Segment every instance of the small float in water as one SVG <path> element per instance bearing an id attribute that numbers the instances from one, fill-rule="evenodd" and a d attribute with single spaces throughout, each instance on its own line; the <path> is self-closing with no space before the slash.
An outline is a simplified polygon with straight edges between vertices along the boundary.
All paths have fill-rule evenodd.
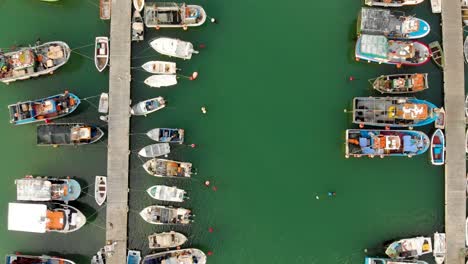
<path id="1" fill-rule="evenodd" d="M 142 264 L 161 264 L 172 263 L 189 264 L 193 263 L 202 264 L 206 264 L 206 256 L 201 250 L 193 248 L 187 248 L 189 249 L 184 249 L 168 251 L 158 253 L 145 256 L 143 260 Z"/>
<path id="2" fill-rule="evenodd" d="M 175 208 L 156 205 L 152 205 L 154 206 L 149 206 L 145 208 L 140 212 L 140 216 L 147 222 L 151 224 L 159 225 L 170 224 L 176 224 L 183 225 L 190 224 L 192 220 L 190 220 L 191 216 L 191 211 L 187 209 L 181 208 Z"/>
<path id="3" fill-rule="evenodd" d="M 408 5 L 416 5 L 421 3 L 425 0 L 365 0 L 365 4 L 369 6 L 374 6 L 393 7 L 400 7 Z"/>
<path id="4" fill-rule="evenodd" d="M 109 20 L 111 16 L 111 0 L 100 0 L 100 19 L 105 20 Z"/>
<path id="5" fill-rule="evenodd" d="M 16 254 L 17 255 L 9 254 L 11 255 L 6 255 L 6 264 L 60 264 L 74 264 L 76 263 L 72 261 L 67 259 L 56 257 L 52 257 L 44 255 L 40 256 L 35 256 Z"/>
<path id="6" fill-rule="evenodd" d="M 147 132 L 146 135 L 151 139 L 157 142 L 170 143 L 176 143 L 183 144 L 184 140 L 184 136 L 185 132 L 184 129 L 174 128 L 154 128 Z"/>
<path id="7" fill-rule="evenodd" d="M 149 61 L 142 65 L 142 68 L 146 71 L 150 73 L 157 74 L 176 74 L 177 69 L 176 67 L 176 63 L 172 62 L 160 61 Z"/>
<path id="8" fill-rule="evenodd" d="M 183 59 L 191 59 L 192 54 L 198 54 L 198 51 L 194 50 L 192 43 L 172 38 L 160 37 L 155 39 L 150 42 L 150 46 L 158 52 L 164 55 L 166 55 L 171 57 L 175 57 Z"/>
<path id="9" fill-rule="evenodd" d="M 143 164 L 143 168 L 147 171 L 147 173 L 153 176 L 160 177 L 165 177 L 186 178 L 190 178 L 192 173 L 192 163 L 186 162 L 182 162 L 164 159 L 159 159 L 155 158 L 147 161 Z"/>
<path id="10" fill-rule="evenodd" d="M 175 75 L 162 74 L 158 75 L 153 75 L 145 79 L 144 83 L 149 86 L 152 87 L 156 87 L 156 88 L 172 86 L 177 84 L 177 76 Z"/>
<path id="11" fill-rule="evenodd" d="M 108 64 L 109 60 L 109 40 L 107 37 L 99 36 L 101 37 L 96 37 L 95 44 L 95 65 L 98 71 L 101 72 L 105 69 Z"/>
<path id="12" fill-rule="evenodd" d="M 434 133 L 431 138 L 431 153 L 430 155 L 431 159 L 431 163 L 434 165 L 443 165 L 445 162 L 445 137 L 441 129 L 437 129 Z"/>
<path id="13" fill-rule="evenodd" d="M 436 118 L 434 125 L 435 123 L 435 128 L 441 129 L 445 129 L 446 118 L 446 114 L 444 109 L 442 106 L 440 109 L 436 110 L 437 116 L 437 120 Z"/>
<path id="14" fill-rule="evenodd" d="M 435 261 L 437 264 L 441 264 L 444 262 L 446 254 L 446 240 L 445 233 L 440 233 L 436 232 L 435 234 L 434 232 L 434 245 L 433 254 Z"/>
<path id="15" fill-rule="evenodd" d="M 107 177 L 103 176 L 96 176 L 95 179 L 95 193 L 94 195 L 96 203 L 100 206 L 102 206 L 104 203 L 107 197 Z"/>
<path id="16" fill-rule="evenodd" d="M 143 147 L 138 153 L 139 156 L 148 158 L 152 158 L 169 154 L 170 152 L 170 145 L 167 143 L 156 143 L 158 144 L 154 144 Z"/>
<path id="17" fill-rule="evenodd" d="M 75 180 L 67 178 L 60 178 L 40 177 L 26 176 L 25 178 L 14 180 L 17 188 L 17 201 L 62 201 L 66 203 L 77 199 L 81 193 L 81 185 Z"/>
<path id="18" fill-rule="evenodd" d="M 429 47 L 431 51 L 432 55 L 432 59 L 435 63 L 435 64 L 441 68 L 445 67 L 444 66 L 444 54 L 441 46 L 439 42 L 438 41 L 434 41 L 434 42 L 429 43 Z"/>
<path id="19" fill-rule="evenodd" d="M 372 80 L 372 85 L 374 89 L 382 93 L 397 94 L 414 93 L 428 89 L 428 73 L 415 73 L 413 74 L 401 74 L 383 75 L 379 77 Z"/>
<path id="20" fill-rule="evenodd" d="M 140 41 L 144 40 L 144 26 L 143 19 L 139 11 L 137 10 L 135 10 L 133 14 L 132 21 L 132 41 Z"/>
<path id="21" fill-rule="evenodd" d="M 205 10 L 201 6 L 195 5 L 186 5 L 185 3 L 165 2 L 157 2 L 155 3 L 147 3 L 145 7 L 145 23 L 147 27 L 153 27 L 157 29 L 162 28 L 183 28 L 185 31 L 188 27 L 192 27 L 201 26 L 206 20 L 207 16 Z"/>
<path id="22" fill-rule="evenodd" d="M 421 256 L 427 254 L 432 253 L 432 243 L 430 237 L 417 237 L 413 238 L 402 239 L 397 241 L 390 244 L 387 248 L 385 252 L 386 255 L 393 259 L 400 259 L 413 258 Z"/>
<path id="23" fill-rule="evenodd" d="M 37 126 L 37 146 L 63 146 L 70 145 L 74 146 L 92 144 L 100 140 L 104 136 L 104 132 L 97 126 L 78 123 L 60 123 L 54 124 L 45 124 Z"/>
<path id="24" fill-rule="evenodd" d="M 145 115 L 152 113 L 161 109 L 165 107 L 166 103 L 163 97 L 158 97 L 150 99 L 138 103 L 131 108 L 131 114 L 134 115 Z"/>
<path id="25" fill-rule="evenodd" d="M 428 264 L 427 262 L 420 260 L 404 260 L 396 261 L 393 259 L 384 258 L 372 257 L 366 257 L 365 260 L 365 264 Z"/>
<path id="26" fill-rule="evenodd" d="M 99 101 L 98 112 L 100 113 L 104 113 L 104 114 L 108 113 L 109 104 L 108 99 L 109 98 L 108 93 L 101 93 L 100 99 Z"/>
<path id="27" fill-rule="evenodd" d="M 186 236 L 180 233 L 173 231 L 169 231 L 171 232 L 156 233 L 149 236 L 148 235 L 149 244 L 149 248 L 152 249 L 164 249 L 178 247 L 184 244 L 188 240 Z"/>
<path id="28" fill-rule="evenodd" d="M 128 250 L 127 259 L 127 264 L 140 264 L 142 258 L 141 257 L 141 253 L 140 251 L 132 250 Z"/>
<path id="29" fill-rule="evenodd" d="M 154 199 L 162 201 L 173 202 L 183 202 L 185 197 L 186 192 L 182 189 L 178 189 L 177 187 L 172 187 L 164 185 L 155 185 L 147 189 L 147 193 Z"/>

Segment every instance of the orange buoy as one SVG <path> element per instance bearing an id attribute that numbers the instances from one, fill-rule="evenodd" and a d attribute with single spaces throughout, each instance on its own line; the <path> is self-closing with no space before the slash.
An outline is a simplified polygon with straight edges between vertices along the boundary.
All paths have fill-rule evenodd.
<path id="1" fill-rule="evenodd" d="M 364 124 L 359 124 L 359 126 L 361 129 L 364 128 Z"/>
<path id="2" fill-rule="evenodd" d="M 390 130 L 390 127 L 389 126 L 385 126 L 385 130 Z"/>
<path id="3" fill-rule="evenodd" d="M 401 64 L 397 64 L 396 66 L 398 69 L 402 67 L 402 65 Z"/>

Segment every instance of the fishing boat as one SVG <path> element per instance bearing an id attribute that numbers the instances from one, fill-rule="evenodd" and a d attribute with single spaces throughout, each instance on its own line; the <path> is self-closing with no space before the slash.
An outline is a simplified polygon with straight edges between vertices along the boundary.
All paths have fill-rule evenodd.
<path id="1" fill-rule="evenodd" d="M 465 234 L 465 243 L 467 247 L 468 245 L 468 218 L 466 219 Z"/>
<path id="2" fill-rule="evenodd" d="M 167 177 L 186 178 L 190 178 L 192 173 L 192 163 L 186 162 L 182 162 L 164 159 L 155 158 L 147 161 L 143 164 L 143 168 L 147 171 L 147 173 L 153 176 L 160 177 Z"/>
<path id="3" fill-rule="evenodd" d="M 169 154 L 170 152 L 170 145 L 167 143 L 156 143 L 158 144 L 154 144 L 143 147 L 138 153 L 138 155 L 144 157 L 148 158 L 152 158 L 160 156 Z"/>
<path id="4" fill-rule="evenodd" d="M 35 177 L 29 175 L 24 178 L 15 180 L 15 182 L 17 189 L 17 201 L 60 201 L 67 202 L 75 200 L 81 195 L 81 186 L 76 180 L 65 178 Z"/>
<path id="5" fill-rule="evenodd" d="M 128 250 L 127 259 L 127 264 L 140 264 L 142 258 L 141 257 L 141 253 L 140 251 L 132 250 Z"/>
<path id="6" fill-rule="evenodd" d="M 357 34 L 385 35 L 387 38 L 400 39 L 415 39 L 424 37 L 430 33 L 430 25 L 424 20 L 411 16 L 407 16 L 403 13 L 394 11 L 387 9 L 362 7 L 358 19 L 358 27 Z"/>
<path id="7" fill-rule="evenodd" d="M 466 130 L 465 139 L 465 146 L 466 144 L 465 148 L 467 154 L 468 152 L 468 129 Z M 468 179 L 468 174 L 467 177 Z"/>
<path id="8" fill-rule="evenodd" d="M 425 0 L 365 0 L 365 4 L 369 6 L 374 6 L 393 7 L 400 7 L 408 5 L 416 5 L 421 3 Z"/>
<path id="9" fill-rule="evenodd" d="M 445 161 L 445 137 L 441 129 L 437 129 L 434 133 L 431 138 L 431 151 L 430 155 L 431 159 L 431 163 L 434 165 L 444 165 Z"/>
<path id="10" fill-rule="evenodd" d="M 441 3 L 442 5 L 441 1 L 443 0 L 432 0 L 430 1 L 431 3 L 431 7 L 432 13 L 441 13 Z"/>
<path id="11" fill-rule="evenodd" d="M 367 156 L 372 158 L 378 156 L 382 158 L 388 156 L 405 156 L 410 157 L 421 154 L 427 151 L 430 145 L 429 137 L 421 131 L 407 130 L 378 130 L 356 129 L 348 129 L 346 132 L 346 144 L 345 156 L 346 158 Z"/>
<path id="12" fill-rule="evenodd" d="M 150 73 L 157 74 L 176 74 L 177 69 L 176 67 L 176 63 L 172 62 L 160 61 L 149 61 L 142 65 L 143 69 Z"/>
<path id="13" fill-rule="evenodd" d="M 445 67 L 444 66 L 444 54 L 441 46 L 439 42 L 438 41 L 434 41 L 434 42 L 429 43 L 429 47 L 431 51 L 432 55 L 432 59 L 436 64 L 438 66 L 441 68 Z"/>
<path id="14" fill-rule="evenodd" d="M 9 203 L 8 220 L 8 230 L 17 231 L 39 233 L 53 232 L 68 233 L 79 230 L 86 222 L 86 217 L 77 209 L 68 205 L 56 203 L 41 204 L 35 203 Z"/>
<path id="15" fill-rule="evenodd" d="M 171 232 L 156 233 L 149 236 L 148 235 L 149 244 L 149 248 L 152 249 L 164 249 L 178 247 L 182 245 L 188 240 L 186 236 L 180 233 L 173 231 L 169 231 Z"/>
<path id="16" fill-rule="evenodd" d="M 162 252 L 145 256 L 143 260 L 142 264 L 165 264 L 169 263 L 190 264 L 194 263 L 199 264 L 206 264 L 206 256 L 201 250 L 193 248 L 189 248 L 187 249 L 182 249 Z"/>
<path id="17" fill-rule="evenodd" d="M 23 80 L 36 77 L 47 74 L 51 74 L 60 67 L 67 63 L 70 57 L 71 51 L 67 43 L 60 41 L 51 41 L 53 42 L 48 42 L 29 47 L 18 48 L 20 49 L 4 53 L 0 55 L 0 81 L 6 84 L 19 80 Z"/>
<path id="18" fill-rule="evenodd" d="M 194 50 L 192 43 L 183 41 L 178 39 L 161 37 L 155 39 L 150 42 L 150 46 L 158 52 L 164 55 L 170 56 L 171 57 L 175 57 L 183 59 L 191 59 L 192 54 L 198 54 L 198 51 Z"/>
<path id="19" fill-rule="evenodd" d="M 145 0 L 133 0 L 133 5 L 136 11 L 140 12 L 143 11 L 143 10 L 145 6 Z"/>
<path id="20" fill-rule="evenodd" d="M 163 97 L 158 97 L 150 99 L 138 103 L 131 108 L 131 114 L 134 115 L 145 115 L 152 113 L 161 109 L 165 107 L 166 103 Z"/>
<path id="21" fill-rule="evenodd" d="M 56 257 L 52 257 L 44 255 L 40 256 L 23 255 L 19 254 L 13 255 L 15 254 L 8 254 L 10 255 L 6 255 L 6 264 L 74 264 L 76 263 L 72 261 L 67 259 Z"/>
<path id="22" fill-rule="evenodd" d="M 465 39 L 464 44 L 464 50 L 465 62 L 468 63 L 468 35 Z"/>
<path id="23" fill-rule="evenodd" d="M 427 254 L 432 253 L 432 243 L 430 237 L 417 237 L 413 238 L 402 239 L 397 241 L 390 244 L 387 248 L 385 252 L 386 255 L 393 259 L 399 259 L 412 258 Z"/>
<path id="24" fill-rule="evenodd" d="M 99 101 L 98 112 L 100 113 L 104 113 L 104 114 L 108 113 L 109 104 L 108 99 L 109 98 L 108 93 L 101 93 L 100 99 Z"/>
<path id="25" fill-rule="evenodd" d="M 428 73 L 415 73 L 413 74 L 401 74 L 383 75 L 373 80 L 372 85 L 374 89 L 382 93 L 395 94 L 415 93 L 423 90 L 428 89 Z"/>
<path id="26" fill-rule="evenodd" d="M 111 16 L 111 0 L 100 0 L 100 19 L 105 20 L 109 20 Z"/>
<path id="27" fill-rule="evenodd" d="M 158 88 L 163 87 L 172 86 L 177 84 L 177 77 L 176 75 L 172 75 L 163 74 L 159 75 L 153 75 L 145 79 L 144 83 L 149 86 Z"/>
<path id="28" fill-rule="evenodd" d="M 437 114 L 438 108 L 433 104 L 427 101 L 414 98 L 415 97 L 356 97 L 353 101 L 353 123 L 359 124 L 362 128 L 364 125 L 390 127 L 407 127 L 412 128 L 417 126 L 421 126 L 429 124 L 433 122 L 437 119 Z"/>
<path id="29" fill-rule="evenodd" d="M 433 255 L 437 264 L 441 264 L 444 262 L 446 253 L 446 240 L 445 233 L 440 233 L 436 232 L 434 235 L 434 244 Z"/>
<path id="30" fill-rule="evenodd" d="M 95 65 L 98 71 L 101 72 L 105 69 L 108 64 L 109 60 L 109 40 L 107 37 L 99 36 L 101 37 L 96 37 L 95 42 Z"/>
<path id="31" fill-rule="evenodd" d="M 93 125 L 89 125 L 80 123 L 54 123 L 50 124 L 37 125 L 37 146 L 51 146 L 70 145 L 74 146 L 81 145 L 85 145 L 94 143 L 98 141 L 104 136 L 104 132 L 98 127 Z"/>
<path id="32" fill-rule="evenodd" d="M 401 67 L 402 65 L 415 66 L 421 65 L 429 61 L 431 56 L 431 52 L 428 46 L 422 42 L 411 40 L 404 41 L 400 40 L 388 40 L 387 37 L 380 35 L 373 35 L 363 34 L 359 36 L 356 44 L 355 55 L 357 61 L 362 60 L 372 62 L 391 64 Z"/>
<path id="33" fill-rule="evenodd" d="M 442 107 L 437 111 L 437 120 L 436 118 L 434 125 L 435 123 L 435 128 L 441 129 L 445 129 L 446 118 L 444 117 L 446 116 L 445 111 L 443 107 Z"/>
<path id="34" fill-rule="evenodd" d="M 396 261 L 393 259 L 384 258 L 372 257 L 366 257 L 365 260 L 365 264 L 429 264 L 425 261 L 419 260 L 402 260 Z M 151 263 L 146 263 L 149 264 Z"/>
<path id="35" fill-rule="evenodd" d="M 188 27 L 192 27 L 201 26 L 206 20 L 207 16 L 205 10 L 201 6 L 195 5 L 186 5 L 185 3 L 165 2 L 153 2 L 146 4 L 144 18 L 145 16 L 145 23 L 147 27 L 153 27 L 157 29 L 162 28 L 183 28 L 185 31 Z"/>
<path id="36" fill-rule="evenodd" d="M 468 24 L 468 0 L 461 0 L 462 19 L 464 25 L 467 26 Z"/>
<path id="37" fill-rule="evenodd" d="M 27 124 L 31 123 L 51 120 L 65 116 L 74 112 L 81 102 L 78 96 L 66 91 L 64 93 L 30 101 L 19 102 L 8 106 L 10 117 L 10 123 L 17 125 Z"/>
<path id="38" fill-rule="evenodd" d="M 154 199 L 162 201 L 173 202 L 183 202 L 185 197 L 186 192 L 182 189 L 179 189 L 175 187 L 171 187 L 163 185 L 155 185 L 147 189 L 147 193 Z"/>
<path id="39" fill-rule="evenodd" d="M 104 203 L 106 199 L 107 195 L 107 177 L 103 176 L 96 176 L 95 179 L 95 193 L 94 195 L 96 203 L 100 206 L 102 206 Z"/>
<path id="40" fill-rule="evenodd" d="M 144 26 L 143 19 L 139 11 L 137 10 L 135 10 L 133 14 L 132 21 L 132 41 L 140 41 L 144 40 Z"/>
<path id="41" fill-rule="evenodd" d="M 161 225 L 166 224 L 179 224 L 184 225 L 190 223 L 191 211 L 187 209 L 181 208 L 175 208 L 157 205 L 153 205 L 145 208 L 140 212 L 140 216 L 147 222 L 151 224 Z"/>
<path id="42" fill-rule="evenodd" d="M 146 135 L 151 139 L 157 142 L 170 143 L 176 143 L 183 144 L 184 140 L 184 133 L 185 135 L 184 129 L 174 128 L 154 128 L 147 132 Z"/>

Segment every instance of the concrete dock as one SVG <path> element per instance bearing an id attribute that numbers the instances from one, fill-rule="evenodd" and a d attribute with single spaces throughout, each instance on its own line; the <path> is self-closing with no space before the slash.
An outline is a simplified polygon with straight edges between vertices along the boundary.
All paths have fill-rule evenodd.
<path id="1" fill-rule="evenodd" d="M 465 121 L 464 100 L 465 96 L 464 75 L 463 32 L 461 16 L 461 5 L 460 1 L 454 0 L 442 0 L 442 43 L 445 54 L 444 81 L 444 90 L 445 96 L 444 100 L 445 110 L 447 115 L 445 132 L 446 134 L 446 155 L 445 178 L 445 226 L 447 250 L 447 254 L 445 263 L 450 264 L 465 264 L 465 230 L 466 208 L 466 174 L 465 139 Z"/>
<path id="2" fill-rule="evenodd" d="M 111 14 L 110 39 L 110 61 L 109 86 L 108 150 L 107 175 L 108 179 L 106 223 L 106 241 L 109 243 L 115 243 L 114 254 L 106 259 L 106 264 L 126 264 L 127 242 L 128 197 L 129 145 L 130 113 L 130 83 L 131 79 L 130 75 L 131 49 L 131 1 L 122 1 L 112 1 Z"/>

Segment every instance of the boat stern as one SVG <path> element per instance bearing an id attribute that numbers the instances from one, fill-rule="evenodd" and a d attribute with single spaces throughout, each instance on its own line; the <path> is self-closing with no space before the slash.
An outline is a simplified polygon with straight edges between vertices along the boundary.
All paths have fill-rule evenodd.
<path id="1" fill-rule="evenodd" d="M 418 30 L 410 33 L 408 34 L 408 38 L 411 39 L 423 38 L 429 34 L 431 29 L 429 23 L 422 19 L 416 18 L 414 19 L 417 19 L 419 26 L 418 25 Z"/>

